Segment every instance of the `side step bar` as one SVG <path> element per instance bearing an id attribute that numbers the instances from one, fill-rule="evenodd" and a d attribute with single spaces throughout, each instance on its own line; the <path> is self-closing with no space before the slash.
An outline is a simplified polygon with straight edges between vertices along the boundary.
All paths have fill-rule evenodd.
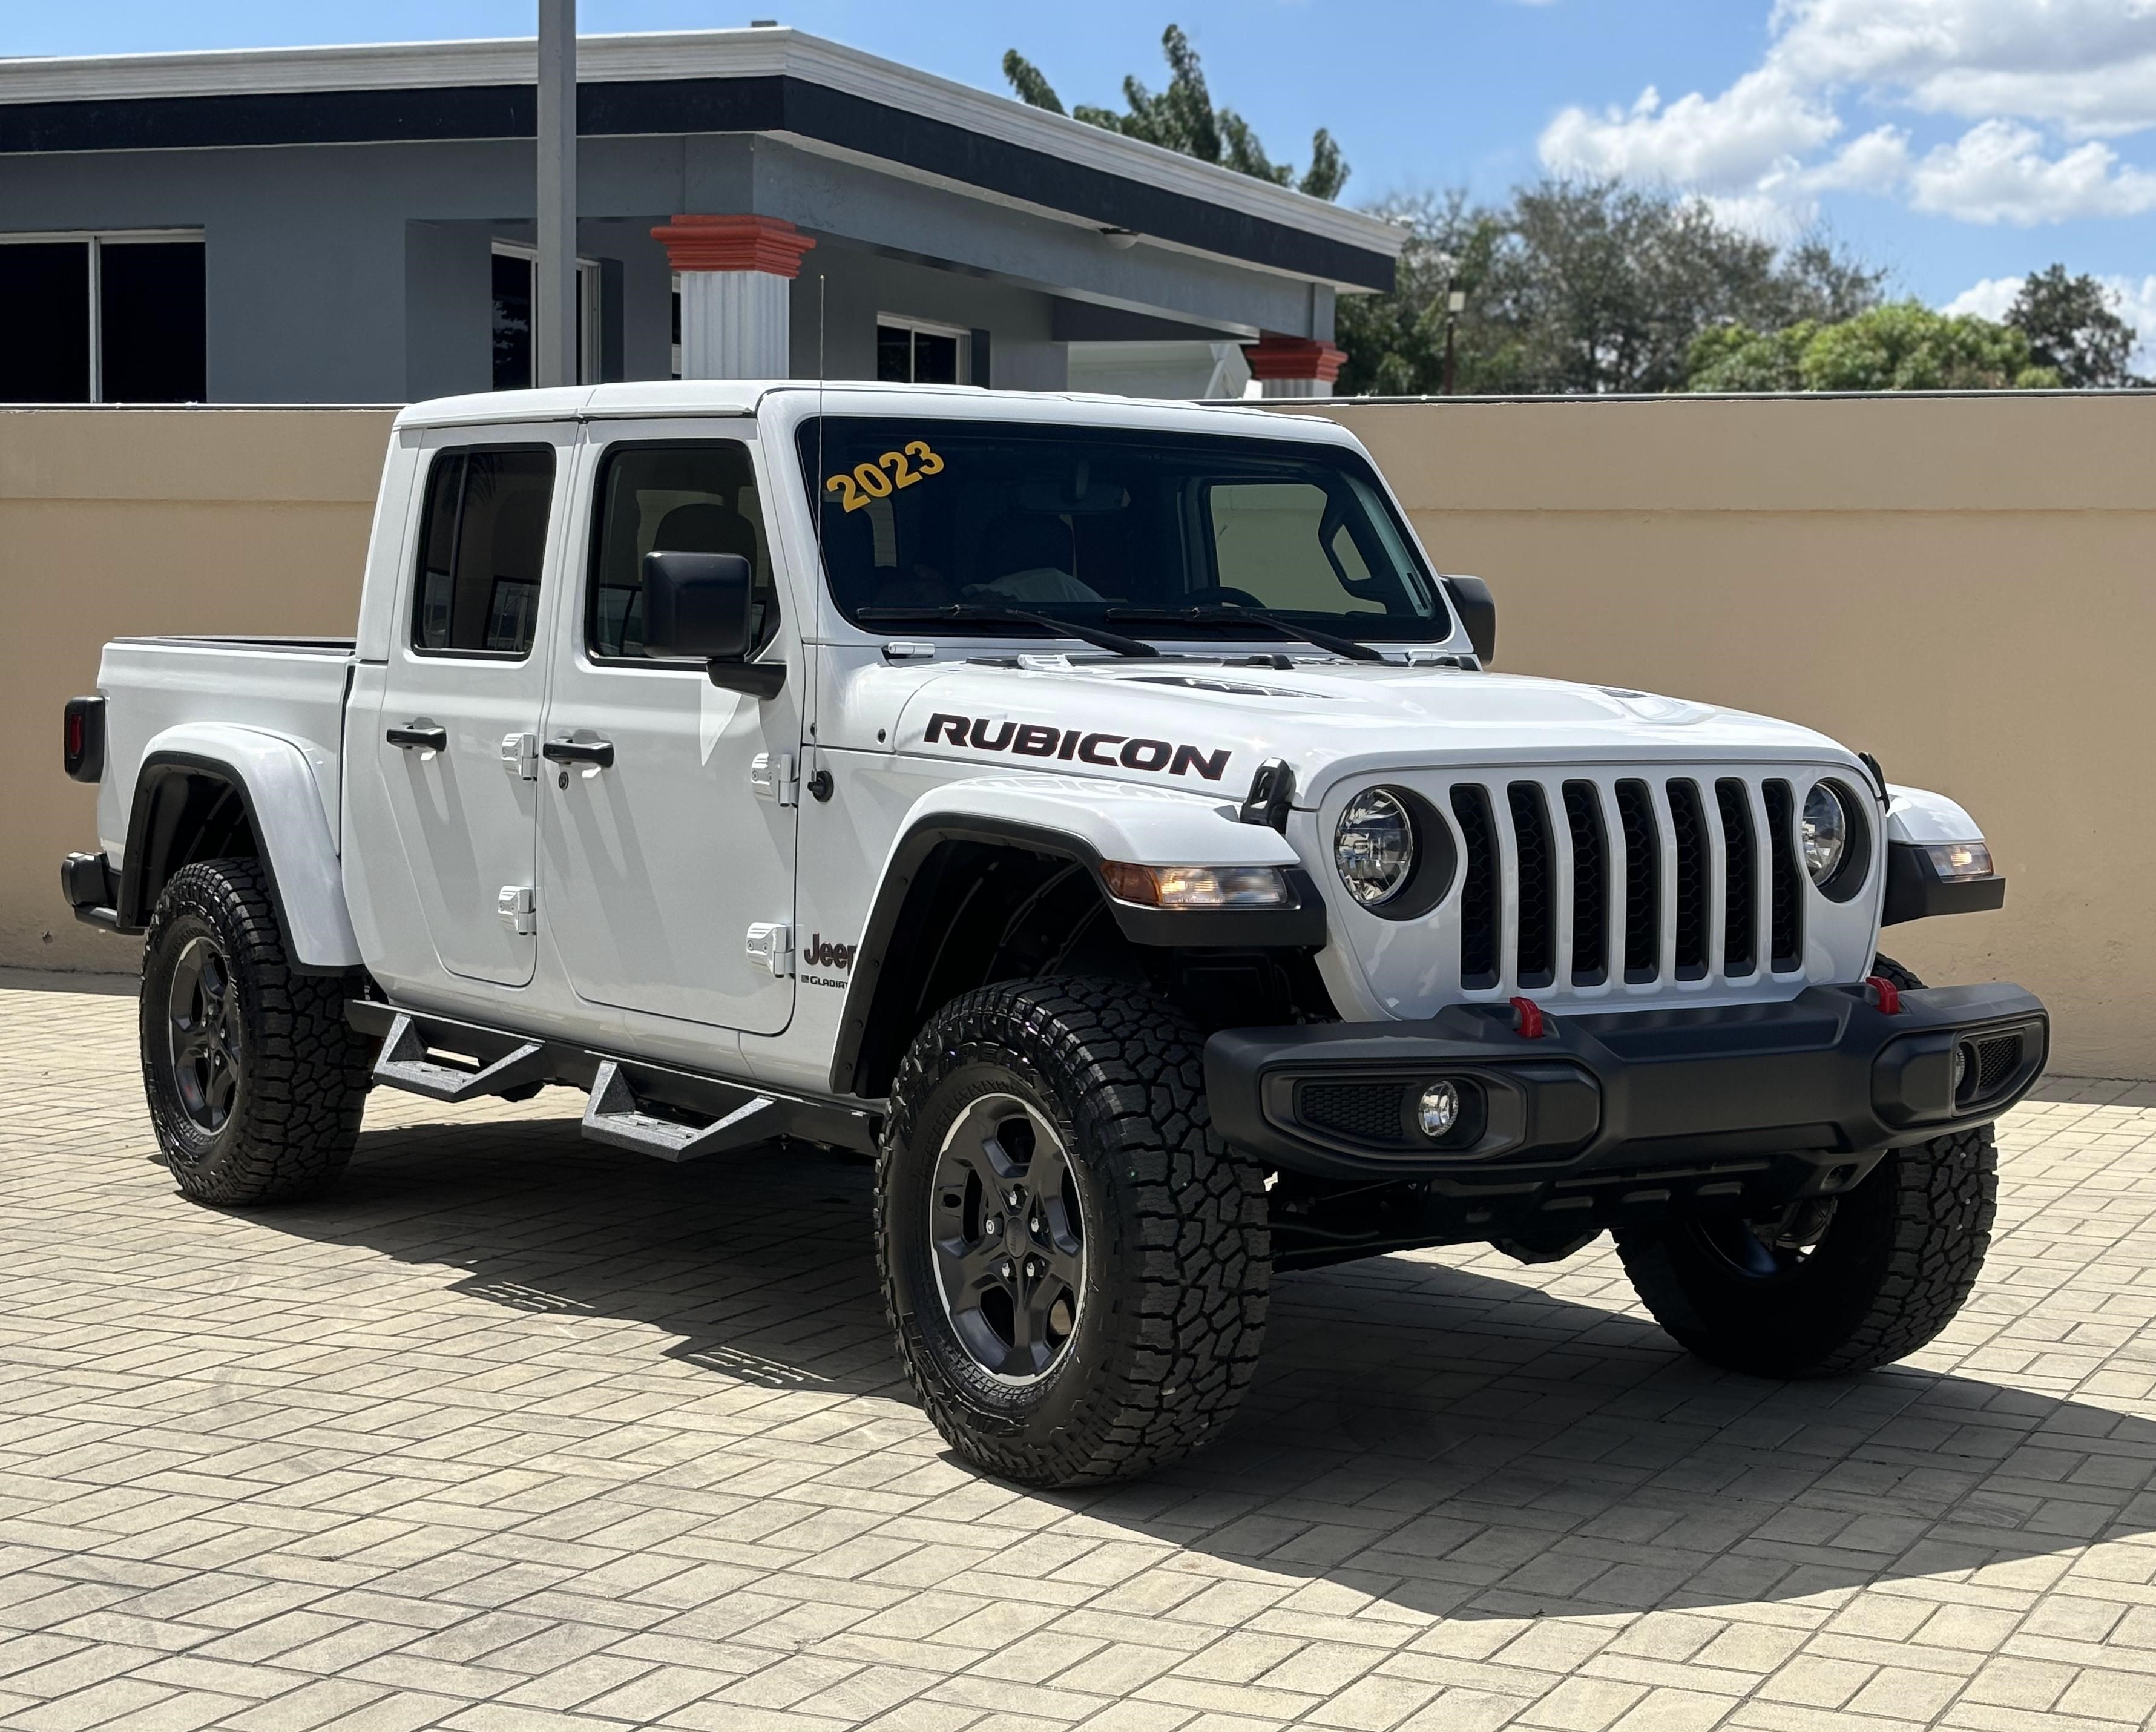
<path id="1" fill-rule="evenodd" d="M 775 1097 L 740 1091 L 742 1102 L 707 1122 L 650 1113 L 619 1061 L 602 1060 L 583 1119 L 583 1134 L 599 1142 L 637 1149 L 676 1163 L 746 1148 L 783 1133 L 783 1114 Z"/>
<path id="2" fill-rule="evenodd" d="M 398 1013 L 390 1027 L 374 1072 L 376 1082 L 449 1103 L 491 1095 L 507 1095 L 518 1091 L 535 1092 L 547 1081 L 546 1051 L 543 1043 L 522 1041 L 473 1069 L 443 1062 L 433 1056 L 430 1044 L 411 1014 Z M 465 1042 L 491 1046 L 504 1043 L 485 1030 L 468 1031 Z"/>
<path id="3" fill-rule="evenodd" d="M 588 1091 L 582 1133 L 594 1140 L 679 1162 L 741 1150 L 787 1135 L 873 1154 L 878 1131 L 872 1105 L 803 1099 L 721 1077 L 677 1070 L 367 1000 L 346 1004 L 346 1020 L 360 1032 L 381 1037 L 383 1046 L 373 1073 L 376 1082 L 451 1104 L 490 1096 L 524 1100 L 551 1082 Z"/>

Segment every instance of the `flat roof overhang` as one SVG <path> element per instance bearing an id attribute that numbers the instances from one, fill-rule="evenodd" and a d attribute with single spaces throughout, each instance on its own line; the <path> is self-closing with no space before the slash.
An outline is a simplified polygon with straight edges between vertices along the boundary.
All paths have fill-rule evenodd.
<path id="1" fill-rule="evenodd" d="M 1389 290 L 1404 234 L 1383 220 L 790 30 L 767 28 L 583 39 L 579 47 L 578 132 L 585 137 L 759 133 L 784 136 L 1104 229 L 1127 229 L 1173 247 L 1352 290 Z M 0 155 L 531 138 L 536 136 L 535 45 L 530 40 L 0 62 Z"/>

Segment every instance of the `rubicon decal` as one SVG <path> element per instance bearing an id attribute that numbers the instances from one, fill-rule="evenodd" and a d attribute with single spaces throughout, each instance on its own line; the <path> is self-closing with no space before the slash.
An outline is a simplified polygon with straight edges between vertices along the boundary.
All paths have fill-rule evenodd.
<path id="1" fill-rule="evenodd" d="M 978 751 L 1182 775 L 1194 773 L 1210 782 L 1222 779 L 1232 754 L 1230 748 L 1206 751 L 1191 745 L 1111 732 L 1072 729 L 937 712 L 929 717 L 924 743 L 942 743 Z"/>

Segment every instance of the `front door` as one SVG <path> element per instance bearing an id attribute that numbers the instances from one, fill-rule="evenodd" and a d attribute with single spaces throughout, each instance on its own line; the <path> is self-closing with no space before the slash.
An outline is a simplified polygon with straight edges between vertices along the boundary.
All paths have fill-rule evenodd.
<path id="1" fill-rule="evenodd" d="M 544 729 L 540 903 L 572 989 L 588 1001 L 753 1034 L 779 1033 L 791 1019 L 793 996 L 790 950 L 797 809 L 788 768 L 800 756 L 802 660 L 793 623 L 781 618 L 751 423 L 736 436 L 713 439 L 709 420 L 680 423 L 679 438 L 645 424 L 634 439 L 593 439 L 579 458 L 579 570 L 563 591 L 573 616 L 554 634 L 556 661 Z M 760 660 L 789 660 L 788 680 L 778 695 L 764 701 L 714 686 L 701 664 L 654 660 L 642 647 L 641 562 L 652 551 L 735 552 L 752 561 L 762 609 Z"/>
<path id="2" fill-rule="evenodd" d="M 492 429 L 483 444 L 449 429 L 428 437 L 416 567 L 408 579 L 408 607 L 393 624 L 380 707 L 352 748 L 370 757 L 409 876 L 388 873 L 390 903 L 404 902 L 406 923 L 416 912 L 442 972 L 465 979 L 514 987 L 531 982 L 536 966 L 536 740 L 543 702 L 547 657 L 534 651 L 548 594 L 547 549 L 557 487 L 573 450 L 574 427 L 538 426 L 510 438 Z M 416 958 L 394 973 L 423 979 L 434 971 Z M 398 924 L 396 907 L 385 905 L 382 916 Z"/>

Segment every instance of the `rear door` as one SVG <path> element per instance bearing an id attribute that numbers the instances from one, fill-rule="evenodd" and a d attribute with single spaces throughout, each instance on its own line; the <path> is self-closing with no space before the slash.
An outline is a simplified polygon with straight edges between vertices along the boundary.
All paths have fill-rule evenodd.
<path id="1" fill-rule="evenodd" d="M 629 438 L 594 422 L 582 455 L 572 577 L 562 585 L 567 616 L 551 635 L 556 649 L 542 749 L 580 751 L 581 758 L 546 763 L 541 806 L 541 895 L 549 932 L 574 990 L 587 1001 L 749 1033 L 777 1034 L 788 1025 L 794 1001 L 790 948 L 803 671 L 798 630 L 780 608 L 752 422 L 742 419 L 721 437 L 705 419 L 638 426 Z M 654 660 L 642 646 L 641 562 L 652 551 L 735 552 L 748 558 L 757 573 L 764 660 L 786 659 L 788 676 L 779 693 L 766 700 L 714 686 L 701 664 Z"/>
<path id="2" fill-rule="evenodd" d="M 402 851 L 404 874 L 389 885 L 382 924 L 406 930 L 389 948 L 407 959 L 395 974 L 420 979 L 435 972 L 413 952 L 412 916 L 423 928 L 442 974 L 512 988 L 532 980 L 536 955 L 537 743 L 548 661 L 536 647 L 552 609 L 558 526 L 555 499 L 569 471 L 577 428 L 565 423 L 507 429 L 441 429 L 427 435 L 421 458 L 423 499 L 401 618 L 393 619 L 379 707 L 352 755 L 371 758 L 377 790 Z"/>

